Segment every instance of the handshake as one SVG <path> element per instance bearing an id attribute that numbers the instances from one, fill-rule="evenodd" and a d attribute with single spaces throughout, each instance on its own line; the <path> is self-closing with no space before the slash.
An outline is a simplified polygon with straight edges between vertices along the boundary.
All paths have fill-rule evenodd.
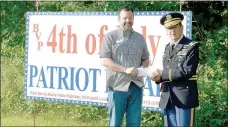
<path id="1" fill-rule="evenodd" d="M 152 72 L 150 79 L 153 81 L 157 82 L 161 80 L 162 72 L 162 70 L 158 69 L 156 69 L 156 70 Z"/>

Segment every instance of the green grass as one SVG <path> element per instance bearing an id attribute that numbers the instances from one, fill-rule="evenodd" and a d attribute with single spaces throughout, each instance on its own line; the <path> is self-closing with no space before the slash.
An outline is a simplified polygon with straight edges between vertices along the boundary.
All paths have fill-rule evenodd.
<path id="1" fill-rule="evenodd" d="M 1 57 L 1 73 L 2 71 L 1 80 L 1 126 L 34 126 L 34 119 L 33 115 L 34 105 L 33 100 L 28 100 L 24 99 L 24 83 L 23 85 L 24 77 L 24 62 L 23 58 L 17 57 L 10 58 L 8 57 Z M 62 103 L 53 103 L 42 101 L 36 101 L 36 110 L 38 115 L 36 116 L 35 125 L 38 126 L 107 126 L 107 121 L 106 108 L 88 106 L 82 105 L 78 105 Z"/>
<path id="2" fill-rule="evenodd" d="M 70 119 L 66 117 L 66 118 L 59 116 L 52 115 L 52 116 L 41 115 L 37 115 L 35 119 L 35 126 L 106 126 L 106 124 L 102 123 L 100 122 L 102 121 L 90 121 L 89 119 L 87 123 L 83 123 L 79 121 L 74 119 Z M 34 116 L 32 115 L 12 115 L 10 116 L 3 116 L 1 119 L 1 126 L 34 126 Z"/>

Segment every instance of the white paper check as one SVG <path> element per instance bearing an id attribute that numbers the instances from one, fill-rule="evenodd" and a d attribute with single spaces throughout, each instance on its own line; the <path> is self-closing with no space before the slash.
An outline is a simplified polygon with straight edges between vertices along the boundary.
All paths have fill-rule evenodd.
<path id="1" fill-rule="evenodd" d="M 151 68 L 137 68 L 138 72 L 138 76 L 151 76 L 153 71 L 155 70 Z"/>

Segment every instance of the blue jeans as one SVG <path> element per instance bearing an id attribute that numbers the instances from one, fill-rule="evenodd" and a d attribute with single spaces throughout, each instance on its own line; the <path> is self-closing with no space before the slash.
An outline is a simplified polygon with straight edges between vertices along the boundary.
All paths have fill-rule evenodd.
<path id="1" fill-rule="evenodd" d="M 108 96 L 108 102 L 109 108 L 108 106 L 109 112 L 109 126 L 121 126 L 122 124 L 123 117 L 126 111 L 126 126 L 140 126 L 141 124 L 141 112 L 142 102 L 143 92 L 143 88 L 140 88 L 133 83 L 131 83 L 128 92 L 116 91 L 109 91 Z"/>
<path id="2" fill-rule="evenodd" d="M 194 126 L 195 116 L 195 108 L 187 109 L 178 108 L 177 106 L 170 104 L 164 111 L 164 126 L 167 127 L 190 127 Z"/>

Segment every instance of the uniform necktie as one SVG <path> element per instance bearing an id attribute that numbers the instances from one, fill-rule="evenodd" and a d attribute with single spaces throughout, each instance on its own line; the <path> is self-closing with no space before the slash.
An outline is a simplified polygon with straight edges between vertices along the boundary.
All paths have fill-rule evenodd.
<path id="1" fill-rule="evenodd" d="M 170 44 L 170 48 L 172 52 L 173 48 L 174 50 L 175 44 Z"/>

